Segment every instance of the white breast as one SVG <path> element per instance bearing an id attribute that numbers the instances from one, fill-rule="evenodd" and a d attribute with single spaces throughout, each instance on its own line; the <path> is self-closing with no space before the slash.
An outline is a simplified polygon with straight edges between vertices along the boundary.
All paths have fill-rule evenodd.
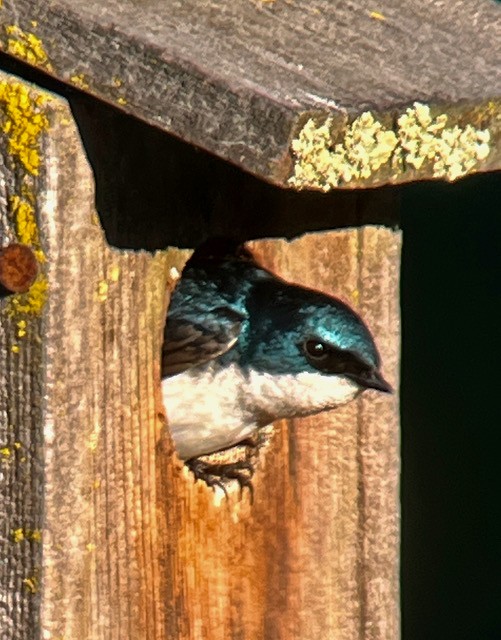
<path id="1" fill-rule="evenodd" d="M 272 375 L 256 371 L 244 372 L 236 365 L 223 368 L 207 365 L 198 369 L 193 369 L 162 381 L 162 392 L 170 429 L 178 454 L 184 460 L 234 445 L 252 434 L 256 429 L 277 419 L 311 414 L 343 404 L 353 398 L 359 389 L 355 383 L 341 376 L 330 376 L 314 373 Z"/>
<path id="2" fill-rule="evenodd" d="M 213 452 L 232 445 L 244 439 L 256 429 L 256 425 L 251 416 L 244 411 L 241 405 L 241 398 L 244 393 L 245 381 L 240 369 L 234 366 L 215 371 L 211 365 L 202 368 L 190 370 L 162 381 L 162 392 L 170 430 L 177 452 L 182 459 L 187 459 L 206 453 Z"/>

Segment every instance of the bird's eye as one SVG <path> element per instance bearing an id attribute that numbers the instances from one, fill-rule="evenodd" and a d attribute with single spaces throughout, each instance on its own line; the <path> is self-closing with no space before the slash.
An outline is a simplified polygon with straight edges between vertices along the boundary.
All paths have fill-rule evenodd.
<path id="1" fill-rule="evenodd" d="M 326 343 L 314 337 L 308 337 L 302 344 L 302 348 L 308 362 L 315 368 L 322 372 L 333 374 L 352 375 L 361 378 L 369 376 L 372 370 L 369 365 L 356 354 L 347 350 L 343 350 L 332 345 Z"/>
<path id="2" fill-rule="evenodd" d="M 317 340 L 306 340 L 304 344 L 304 349 L 307 355 L 311 358 L 316 361 L 320 361 L 324 360 L 329 357 L 330 348 L 323 343 Z"/>

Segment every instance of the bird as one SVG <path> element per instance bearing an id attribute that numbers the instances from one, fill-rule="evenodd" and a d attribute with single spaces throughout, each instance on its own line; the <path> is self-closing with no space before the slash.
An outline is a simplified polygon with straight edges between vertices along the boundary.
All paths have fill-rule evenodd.
<path id="1" fill-rule="evenodd" d="M 381 359 L 371 333 L 359 315 L 340 299 L 287 281 L 260 265 L 246 246 L 229 238 L 212 238 L 201 244 L 187 262 L 171 298 L 165 326 L 162 353 L 162 395 L 171 436 L 178 456 L 188 464 L 197 479 L 201 478 L 209 484 L 222 486 L 221 479 L 236 478 L 242 483 L 239 473 L 230 465 L 209 465 L 199 458 L 229 448 L 254 437 L 261 428 L 279 419 L 306 416 L 333 409 L 350 401 L 367 389 L 388 393 L 393 390 L 381 373 Z"/>

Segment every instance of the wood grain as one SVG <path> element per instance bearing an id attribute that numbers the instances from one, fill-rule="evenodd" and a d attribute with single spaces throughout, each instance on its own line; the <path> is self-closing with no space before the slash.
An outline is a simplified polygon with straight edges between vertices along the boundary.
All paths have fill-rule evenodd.
<path id="1" fill-rule="evenodd" d="M 162 638 L 164 626 L 159 588 L 161 563 L 157 554 L 155 446 L 161 435 L 157 392 L 159 376 L 158 359 L 167 274 L 165 255 L 152 256 L 145 253 L 117 252 L 107 247 L 100 227 L 93 223 L 92 178 L 72 126 L 53 134 L 49 154 L 62 159 L 47 175 L 48 187 L 57 194 L 56 208 L 46 212 L 49 273 L 51 285 L 44 339 L 46 344 L 45 468 L 44 595 L 42 602 L 42 623 L 44 631 L 58 637 L 87 638 Z"/>
<path id="2" fill-rule="evenodd" d="M 18 309 L 17 301 L 23 309 L 27 299 L 25 295 L 7 296 L 3 291 L 0 301 L 0 621 L 0 635 L 7 640 L 16 639 L 30 640 L 38 638 L 40 597 L 40 582 L 42 574 L 42 547 L 40 535 L 43 527 L 43 393 L 43 362 L 42 317 L 30 305 L 28 314 Z M 43 196 L 43 189 L 39 192 L 33 190 L 38 178 L 27 173 L 17 157 L 9 152 L 8 138 L 5 133 L 6 117 L 6 102 L 3 92 L 0 102 L 0 117 L 2 125 L 0 136 L 0 247 L 8 246 L 18 241 L 19 221 L 14 214 L 12 203 L 15 196 L 23 193 L 35 196 L 32 205 L 38 207 Z M 6 78 L 0 73 L 0 85 L 3 89 Z"/>
<path id="3" fill-rule="evenodd" d="M 434 0 L 381 0 L 376 7 L 369 1 L 319 0 L 312 4 L 282 0 L 223 0 L 218 2 L 145 0 L 55 0 L 49 3 L 31 0 L 4 0 L 0 14 L 7 33 L 0 35 L 3 50 L 76 88 L 81 89 L 275 184 L 286 185 L 291 172 L 290 141 L 311 115 L 322 121 L 330 114 L 335 118 L 334 133 L 342 138 L 347 122 L 369 109 L 381 115 L 388 126 L 395 126 L 395 115 L 419 100 L 447 113 L 454 122 L 491 128 L 494 152 L 477 170 L 499 169 L 499 101 L 501 97 L 500 44 L 500 8 L 493 0 L 454 0 L 445 7 Z M 400 170 L 396 175 L 376 174 L 358 181 L 358 187 L 432 177 L 428 162 L 417 171 Z"/>

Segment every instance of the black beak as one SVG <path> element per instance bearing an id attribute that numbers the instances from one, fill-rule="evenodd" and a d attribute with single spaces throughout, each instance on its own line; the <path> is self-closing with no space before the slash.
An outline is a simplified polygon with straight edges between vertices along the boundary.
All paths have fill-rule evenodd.
<path id="1" fill-rule="evenodd" d="M 362 375 L 349 374 L 348 377 L 352 378 L 363 387 L 377 390 L 386 393 L 393 393 L 393 389 L 389 383 L 385 380 L 380 372 L 376 370 L 371 370 L 369 371 L 364 371 Z"/>
<path id="2" fill-rule="evenodd" d="M 365 385 L 369 388 L 375 389 L 385 393 L 393 393 L 393 389 L 391 385 L 385 380 L 379 371 L 373 371 L 365 381 Z"/>

